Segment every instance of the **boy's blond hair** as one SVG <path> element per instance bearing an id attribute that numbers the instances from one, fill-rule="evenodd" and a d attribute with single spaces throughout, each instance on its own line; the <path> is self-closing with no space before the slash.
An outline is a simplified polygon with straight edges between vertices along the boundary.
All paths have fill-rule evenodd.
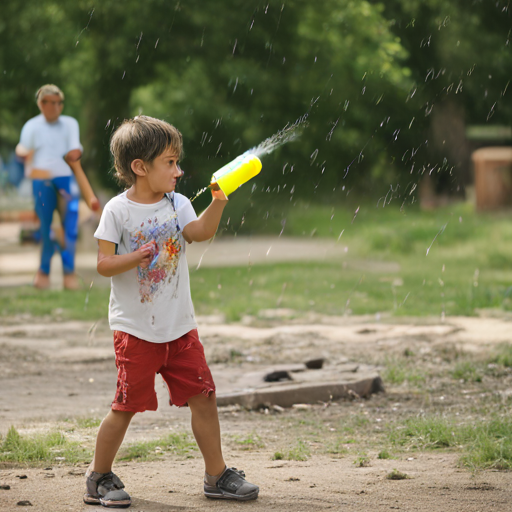
<path id="1" fill-rule="evenodd" d="M 181 159 L 183 152 L 183 145 L 182 134 L 173 125 L 158 119 L 143 115 L 126 120 L 119 126 L 111 137 L 110 150 L 113 156 L 115 170 L 114 175 L 119 182 L 129 187 L 135 183 L 137 177 L 131 168 L 131 163 L 138 158 L 148 164 L 169 148 Z"/>

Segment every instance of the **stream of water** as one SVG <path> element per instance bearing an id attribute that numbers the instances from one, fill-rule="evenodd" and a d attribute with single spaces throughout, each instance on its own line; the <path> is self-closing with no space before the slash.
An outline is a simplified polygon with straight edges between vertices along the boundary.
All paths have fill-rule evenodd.
<path id="1" fill-rule="evenodd" d="M 307 125 L 307 114 L 298 119 L 292 124 L 288 124 L 282 129 L 256 146 L 246 151 L 243 155 L 254 155 L 260 158 L 271 153 L 279 147 L 289 142 L 297 140 L 300 136 L 303 130 Z M 199 196 L 207 190 L 208 190 L 209 186 L 207 186 L 197 192 L 191 200 L 192 202 Z"/>

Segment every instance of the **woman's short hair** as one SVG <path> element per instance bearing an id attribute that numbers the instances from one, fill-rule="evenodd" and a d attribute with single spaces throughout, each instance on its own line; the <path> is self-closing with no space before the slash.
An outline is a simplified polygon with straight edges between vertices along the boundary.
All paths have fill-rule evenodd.
<path id="1" fill-rule="evenodd" d="M 35 96 L 37 102 L 44 97 L 50 95 L 58 95 L 63 102 L 64 100 L 64 94 L 61 89 L 57 86 L 53 84 L 46 84 L 39 88 Z"/>
<path id="2" fill-rule="evenodd" d="M 150 163 L 170 147 L 180 160 L 183 155 L 183 142 L 182 135 L 177 128 L 165 121 L 142 115 L 124 121 L 116 130 L 111 137 L 110 148 L 113 158 L 115 178 L 122 184 L 128 187 L 135 183 L 136 176 L 131 167 L 131 163 L 137 159 Z"/>

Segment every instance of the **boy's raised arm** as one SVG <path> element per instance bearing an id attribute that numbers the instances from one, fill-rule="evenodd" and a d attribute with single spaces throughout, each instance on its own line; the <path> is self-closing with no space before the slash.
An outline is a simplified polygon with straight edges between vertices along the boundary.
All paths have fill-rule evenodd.
<path id="1" fill-rule="evenodd" d="M 147 267 L 151 262 L 154 251 L 154 242 L 145 244 L 135 251 L 131 253 L 120 255 L 116 255 L 116 244 L 105 240 L 98 240 L 98 247 L 97 270 L 99 274 L 105 277 L 111 277 L 130 270 L 139 266 L 143 268 Z"/>
<path id="2" fill-rule="evenodd" d="M 211 203 L 199 218 L 187 224 L 183 230 L 184 239 L 188 242 L 202 242 L 210 239 L 215 235 L 224 209 L 227 203 L 227 199 L 222 191 L 212 191 L 213 198 Z"/>

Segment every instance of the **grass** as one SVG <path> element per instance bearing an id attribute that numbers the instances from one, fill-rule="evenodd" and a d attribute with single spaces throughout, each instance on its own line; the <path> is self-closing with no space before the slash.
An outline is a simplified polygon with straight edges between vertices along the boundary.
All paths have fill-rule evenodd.
<path id="1" fill-rule="evenodd" d="M 243 449 L 258 449 L 273 444 L 273 433 L 282 431 L 286 421 L 287 433 L 279 443 L 295 439 L 291 444 L 274 452 L 272 460 L 305 461 L 317 454 L 345 456 L 351 454 L 356 457 L 353 461 L 355 467 L 367 467 L 372 462 L 366 450 L 373 450 L 379 446 L 376 458 L 380 460 L 392 459 L 391 450 L 399 456 L 401 451 L 411 452 L 428 450 L 451 451 L 460 454 L 459 460 L 461 465 L 472 470 L 485 469 L 512 470 L 512 419 L 506 414 L 498 415 L 489 404 L 489 413 L 481 409 L 477 419 L 465 418 L 429 413 L 419 416 L 413 410 L 404 417 L 389 416 L 390 421 L 382 425 L 382 431 L 375 432 L 375 422 L 344 408 L 337 409 L 341 415 L 336 423 L 331 415 L 327 423 L 317 411 L 313 411 L 306 421 L 290 422 L 290 416 L 262 417 L 275 424 L 268 431 L 269 435 L 252 433 L 242 436 L 235 436 L 234 441 Z M 44 464 L 90 462 L 93 448 L 85 448 L 70 438 L 69 434 L 78 435 L 74 429 L 67 429 L 65 433 L 55 431 L 39 435 L 23 436 L 12 426 L 5 437 L 0 437 L 0 463 L 9 463 L 39 465 Z M 149 461 L 158 460 L 165 456 L 187 458 L 199 456 L 195 442 L 189 433 L 176 433 L 154 440 L 137 442 L 122 448 L 118 456 L 117 461 Z M 85 429 L 93 428 L 95 420 L 89 422 L 82 419 L 75 424 Z M 345 432 L 354 430 L 354 438 L 347 438 L 342 435 L 344 425 Z"/>
<path id="2" fill-rule="evenodd" d="M 465 382 L 482 382 L 482 372 L 474 362 L 470 361 L 461 361 L 456 363 L 454 370 L 452 372 L 452 378 Z"/>
<path id="3" fill-rule="evenodd" d="M 440 448 L 447 448 L 457 446 L 459 441 L 456 436 L 456 425 L 450 420 L 440 417 L 435 417 L 412 418 L 408 419 L 402 427 L 398 429 L 394 429 L 390 431 L 389 437 L 393 444 L 406 447 L 408 449 L 414 449 L 418 450 Z"/>
<path id="4" fill-rule="evenodd" d="M 369 467 L 371 462 L 369 456 L 365 454 L 361 454 L 354 460 L 353 464 L 357 467 Z"/>
<path id="5" fill-rule="evenodd" d="M 385 313 L 397 316 L 418 316 L 475 315 L 482 309 L 512 310 L 512 256 L 512 225 L 506 215 L 477 215 L 468 204 L 459 204 L 432 212 L 422 212 L 416 209 L 377 208 L 363 205 L 352 223 L 354 212 L 346 208 L 299 205 L 287 212 L 284 235 L 302 237 L 314 252 L 316 239 L 323 237 L 347 248 L 346 256 L 340 261 L 321 261 L 238 267 L 229 269 L 202 269 L 192 272 L 192 288 L 199 313 L 211 313 L 214 309 L 225 313 L 230 320 L 236 320 L 245 314 L 257 316 L 260 310 L 275 307 L 294 309 L 299 312 L 312 311 L 332 315 Z"/>
<path id="6" fill-rule="evenodd" d="M 400 471 L 394 468 L 391 472 L 386 475 L 386 478 L 390 480 L 402 480 L 410 478 L 407 474 Z"/>
<path id="7" fill-rule="evenodd" d="M 389 451 L 384 449 L 379 452 L 377 456 L 378 459 L 383 460 L 391 459 L 392 457 Z"/>
<path id="8" fill-rule="evenodd" d="M 512 420 L 509 418 L 497 418 L 482 422 L 466 433 L 467 443 L 466 452 L 461 458 L 461 462 L 466 466 L 472 469 L 483 468 L 489 468 L 503 470 L 508 470 L 512 469 Z"/>
<path id="9" fill-rule="evenodd" d="M 326 444 L 325 452 L 332 455 L 346 455 L 349 451 L 347 447 L 347 441 L 343 439 L 338 438 Z"/>
<path id="10" fill-rule="evenodd" d="M 71 463 L 81 462 L 85 460 L 90 460 L 92 455 L 91 451 L 81 447 L 79 443 L 71 441 L 59 432 L 52 432 L 44 434 L 28 436 L 21 436 L 15 427 L 11 427 L 4 438 L 0 438 L 0 462 L 29 463 L 49 463 L 62 462 Z"/>
<path id="11" fill-rule="evenodd" d="M 180 457 L 186 458 L 195 456 L 197 452 L 197 446 L 195 442 L 189 434 L 176 433 L 178 434 L 170 434 L 165 437 L 156 440 L 137 442 L 126 447 L 122 447 L 117 457 L 117 460 L 124 461 L 134 460 L 141 461 L 148 461 L 155 460 L 166 454 L 171 454 Z"/>
<path id="12" fill-rule="evenodd" d="M 407 356 L 407 359 L 401 358 L 386 358 L 383 371 L 381 373 L 382 378 L 387 384 L 400 385 L 406 382 L 413 386 L 420 387 L 426 382 L 426 375 L 418 366 L 418 364 L 408 360 L 412 356 Z"/>
<path id="13" fill-rule="evenodd" d="M 94 428 L 99 427 L 101 423 L 102 419 L 98 418 L 78 417 L 80 418 L 75 418 L 74 421 L 79 429 Z"/>
<path id="14" fill-rule="evenodd" d="M 250 433 L 250 434 L 242 436 L 236 434 L 233 438 L 234 443 L 242 450 L 256 450 L 264 447 L 265 445 L 260 436 L 254 433 Z"/>
<path id="15" fill-rule="evenodd" d="M 418 450 L 431 449 L 446 449 L 450 448 L 462 451 L 460 460 L 463 465 L 472 469 L 492 468 L 497 469 L 512 469 L 512 418 L 496 416 L 487 419 L 464 423 L 457 422 L 452 418 L 446 418 L 438 416 L 432 416 L 424 418 L 410 418 L 401 429 L 392 429 L 389 433 L 389 438 L 394 445 Z"/>
<path id="16" fill-rule="evenodd" d="M 468 204 L 461 203 L 431 212 L 423 212 L 411 206 L 403 210 L 390 206 L 361 205 L 356 215 L 351 207 L 298 204 L 278 214 L 280 230 L 271 230 L 273 235 L 278 235 L 285 220 L 283 236 L 302 237 L 311 251 L 315 251 L 315 241 L 322 237 L 346 248 L 346 256 L 336 261 L 310 261 L 228 268 L 201 268 L 191 271 L 192 294 L 198 314 L 224 313 L 229 321 L 236 321 L 247 315 L 257 316 L 262 309 L 287 308 L 300 314 L 315 312 L 331 315 L 357 314 L 407 316 L 476 315 L 482 308 L 512 311 L 512 224 L 505 214 L 476 214 Z M 77 292 L 41 291 L 27 287 L 0 289 L 0 316 L 25 314 L 56 319 L 98 320 L 107 317 L 108 289 L 93 286 L 91 290 Z"/>
<path id="17" fill-rule="evenodd" d="M 75 427 L 68 428 L 65 433 L 54 431 L 43 434 L 22 436 L 13 425 L 4 437 L 0 437 L 0 463 L 35 464 L 52 464 L 56 462 L 64 462 L 68 464 L 83 462 L 89 462 L 92 458 L 93 452 L 92 448 L 83 447 L 80 443 L 70 439 L 64 434 L 75 433 Z M 117 461 L 149 461 L 158 459 L 167 454 L 179 457 L 187 457 L 194 456 L 197 452 L 197 445 L 189 434 L 175 433 L 156 440 L 138 442 L 122 447 L 117 457 Z M 96 427 L 99 422 L 95 419 L 89 420 L 82 418 L 74 422 L 78 428 L 85 429 Z"/>
<path id="18" fill-rule="evenodd" d="M 498 347 L 496 356 L 492 357 L 489 363 L 493 363 L 502 366 L 506 368 L 512 368 L 512 344 L 503 344 Z"/>
<path id="19" fill-rule="evenodd" d="M 276 451 L 273 456 L 271 460 L 283 460 L 306 461 L 311 455 L 311 451 L 305 442 L 300 438 L 295 445 L 285 450 Z"/>
<path id="20" fill-rule="evenodd" d="M 81 417 L 69 417 L 63 419 L 64 424 L 62 428 L 65 433 L 71 433 L 77 431 L 89 429 L 94 429 L 100 426 L 102 419 L 94 417 Z"/>
<path id="21" fill-rule="evenodd" d="M 0 316 L 8 316 L 29 315 L 33 317 L 45 317 L 56 321 L 65 320 L 89 320 L 93 321 L 107 317 L 110 289 L 93 286 L 90 290 L 72 291 L 46 290 L 37 290 L 30 286 L 23 286 L 15 288 L 0 288 Z"/>

